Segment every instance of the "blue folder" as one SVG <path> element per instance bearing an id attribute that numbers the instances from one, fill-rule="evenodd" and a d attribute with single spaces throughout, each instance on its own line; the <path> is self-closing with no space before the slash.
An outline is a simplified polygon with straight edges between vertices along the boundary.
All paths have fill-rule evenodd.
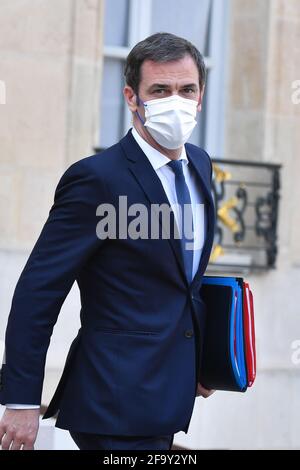
<path id="1" fill-rule="evenodd" d="M 202 385 L 209 389 L 235 391 L 245 391 L 247 388 L 247 371 L 244 342 L 243 301 L 243 279 L 234 277 L 204 276 L 200 294 L 206 306 L 205 330 L 202 348 L 202 352 L 200 366 L 200 381 Z"/>

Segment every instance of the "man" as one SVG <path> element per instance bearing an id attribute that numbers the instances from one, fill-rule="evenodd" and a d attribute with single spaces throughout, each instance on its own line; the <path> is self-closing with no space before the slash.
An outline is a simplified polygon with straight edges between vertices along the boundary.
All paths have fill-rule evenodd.
<path id="1" fill-rule="evenodd" d="M 44 418 L 58 413 L 57 426 L 69 430 L 80 449 L 133 449 L 162 450 L 171 448 L 174 434 L 182 429 L 187 433 L 196 395 L 208 396 L 213 392 L 202 388 L 199 377 L 202 339 L 204 330 L 205 310 L 199 291 L 212 247 L 215 217 L 211 191 L 212 164 L 205 151 L 186 143 L 196 123 L 195 116 L 201 109 L 205 83 L 205 68 L 202 56 L 190 42 L 167 33 L 158 33 L 137 44 L 128 56 L 125 68 L 124 96 L 133 117 L 133 128 L 120 142 L 98 155 L 82 159 L 69 167 L 58 183 L 48 219 L 19 279 L 13 298 L 6 334 L 6 353 L 2 368 L 1 403 L 8 406 L 1 421 L 0 437 L 4 449 L 32 449 L 37 433 L 45 359 L 52 331 L 62 305 L 73 283 L 77 281 L 81 294 L 81 328 L 71 346 L 61 380 Z M 133 216 L 137 205 L 146 209 L 138 225 Z M 158 215 L 159 236 L 151 236 L 153 227 L 153 213 Z M 116 216 L 107 233 L 106 227 L 111 221 L 106 217 L 112 206 Z M 128 232 L 124 233 L 124 200 L 129 208 L 126 221 Z M 182 226 L 188 218 L 193 225 L 189 235 Z M 139 237 L 128 233 L 141 224 Z M 170 208 L 168 222 L 162 206 Z"/>

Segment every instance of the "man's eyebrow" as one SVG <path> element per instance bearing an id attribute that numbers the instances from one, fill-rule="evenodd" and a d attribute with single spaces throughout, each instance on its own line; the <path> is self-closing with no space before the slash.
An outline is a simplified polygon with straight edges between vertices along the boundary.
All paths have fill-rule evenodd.
<path id="1" fill-rule="evenodd" d="M 196 83 L 189 83 L 191 84 L 186 84 L 182 85 L 181 89 L 182 88 L 197 88 L 198 86 L 198 84 Z"/>
<path id="2" fill-rule="evenodd" d="M 155 89 L 161 89 L 165 90 L 170 88 L 170 86 L 169 84 L 155 83 L 149 87 L 149 91 L 151 91 Z M 180 89 L 189 88 L 197 89 L 198 85 L 197 83 L 189 83 L 187 84 L 183 84 Z"/>
<path id="3" fill-rule="evenodd" d="M 155 88 L 165 89 L 170 88 L 170 85 L 165 84 L 155 83 L 156 84 L 152 84 L 149 88 L 149 90 L 151 90 Z"/>

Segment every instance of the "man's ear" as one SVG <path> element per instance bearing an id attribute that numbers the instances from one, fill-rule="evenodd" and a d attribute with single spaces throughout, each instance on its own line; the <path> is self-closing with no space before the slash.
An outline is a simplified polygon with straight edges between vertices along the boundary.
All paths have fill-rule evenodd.
<path id="1" fill-rule="evenodd" d="M 197 111 L 200 112 L 201 112 L 202 107 L 202 103 L 205 89 L 205 84 L 202 88 L 201 93 L 200 91 L 200 96 L 198 102 Z"/>
<path id="2" fill-rule="evenodd" d="M 137 97 L 134 91 L 130 86 L 126 85 L 123 90 L 123 94 L 124 96 L 130 111 L 133 112 L 133 113 L 137 111 L 138 107 L 137 102 Z"/>

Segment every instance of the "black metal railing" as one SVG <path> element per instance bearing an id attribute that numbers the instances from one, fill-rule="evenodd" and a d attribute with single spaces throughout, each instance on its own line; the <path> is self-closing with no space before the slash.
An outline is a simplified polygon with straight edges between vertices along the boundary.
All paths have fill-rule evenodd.
<path id="1" fill-rule="evenodd" d="M 214 243 L 208 270 L 213 271 L 232 271 L 236 272 L 266 270 L 276 268 L 277 244 L 277 231 L 280 182 L 280 171 L 281 165 L 247 161 L 213 158 L 214 177 L 212 190 L 214 199 L 217 219 Z"/>

